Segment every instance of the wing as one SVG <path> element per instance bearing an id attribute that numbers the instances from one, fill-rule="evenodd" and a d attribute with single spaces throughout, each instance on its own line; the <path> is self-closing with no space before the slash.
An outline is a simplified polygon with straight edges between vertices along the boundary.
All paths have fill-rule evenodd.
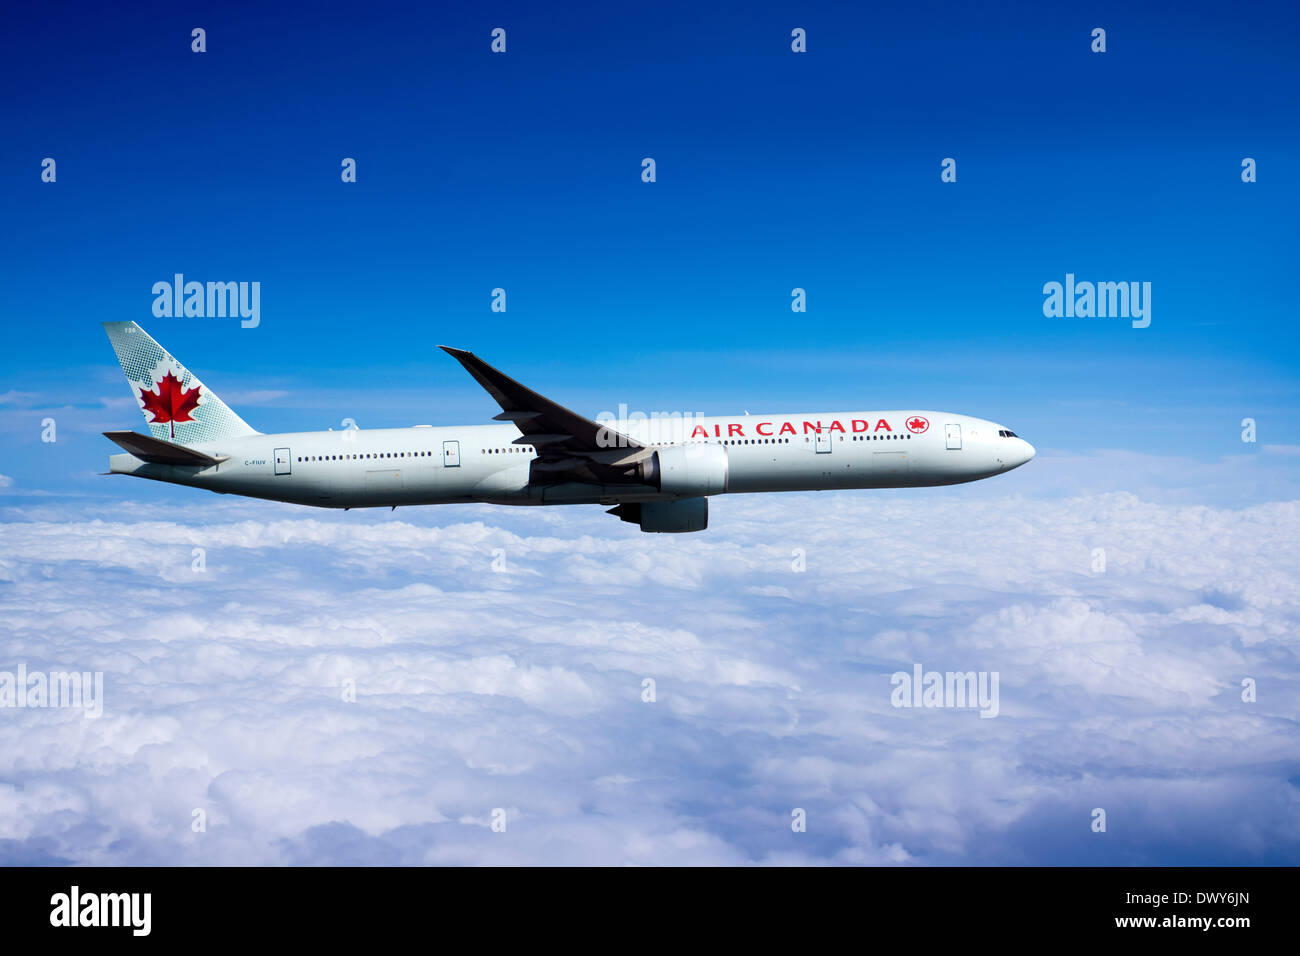
<path id="1" fill-rule="evenodd" d="M 537 456 L 532 465 L 534 480 L 540 483 L 556 483 L 562 481 L 585 481 L 601 483 L 636 483 L 642 480 L 642 464 L 653 454 L 653 449 L 621 433 L 582 416 L 535 392 L 483 361 L 471 352 L 439 346 L 458 361 L 503 409 L 494 419 L 513 423 L 521 433 L 515 444 L 535 446 Z"/>

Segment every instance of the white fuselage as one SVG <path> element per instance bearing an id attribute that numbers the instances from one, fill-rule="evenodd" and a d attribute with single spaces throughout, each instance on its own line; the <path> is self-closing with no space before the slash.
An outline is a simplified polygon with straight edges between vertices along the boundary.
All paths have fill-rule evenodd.
<path id="1" fill-rule="evenodd" d="M 643 502 L 683 497 L 648 486 L 529 482 L 534 448 L 518 443 L 520 429 L 510 425 L 405 428 L 252 435 L 192 444 L 193 449 L 223 460 L 212 466 L 150 465 L 127 453 L 110 456 L 111 472 L 204 488 L 216 492 L 333 508 L 484 502 L 520 505 Z M 949 485 L 997 475 L 1027 462 L 1035 453 L 1031 445 L 990 421 L 932 411 L 882 411 L 803 415 L 741 416 L 622 422 L 613 427 L 636 441 L 658 446 L 690 444 L 720 446 L 725 452 L 725 482 L 710 494 Z"/>

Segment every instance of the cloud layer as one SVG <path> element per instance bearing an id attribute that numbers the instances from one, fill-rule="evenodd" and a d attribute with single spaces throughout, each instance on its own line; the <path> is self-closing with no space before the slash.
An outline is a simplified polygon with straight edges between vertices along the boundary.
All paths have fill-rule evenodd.
<path id="1" fill-rule="evenodd" d="M 701 863 L 1295 863 L 1300 857 L 1297 639 L 1300 502 L 1227 509 L 1152 503 L 1124 493 L 1041 501 L 936 491 L 715 499 L 710 531 L 686 536 L 645 535 L 595 509 L 444 508 L 334 514 L 219 499 L 178 488 L 174 504 L 110 513 L 57 503 L 10 512 L 0 537 L 5 669 L 104 671 L 104 716 L 90 721 L 73 709 L 0 709 L 0 860 L 17 863 Z M 998 672 L 1001 713 L 891 706 L 891 673 L 925 670 Z M 1093 809 L 1106 810 L 1107 832 L 1092 832 Z M 1242 702 L 1244 678 L 1256 681 L 1258 701 Z M 807 832 L 791 831 L 794 809 L 806 812 Z"/>

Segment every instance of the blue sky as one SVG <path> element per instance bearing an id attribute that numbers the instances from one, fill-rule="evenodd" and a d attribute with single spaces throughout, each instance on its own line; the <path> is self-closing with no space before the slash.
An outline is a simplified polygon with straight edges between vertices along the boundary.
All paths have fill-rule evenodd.
<path id="1" fill-rule="evenodd" d="M 1293 329 L 1300 192 L 1300 15 L 1293 4 L 977 4 L 471 5 L 314 4 L 304 11 L 228 3 L 16 7 L 0 40 L 2 257 L 7 343 L 0 356 L 0 598 L 6 667 L 103 670 L 105 715 L 93 723 L 67 711 L 0 712 L 0 862 L 181 863 L 1295 863 L 1300 593 L 1300 354 Z M 485 422 L 498 409 L 438 344 L 467 348 L 573 409 L 720 413 L 922 407 L 994 418 L 1035 443 L 1039 458 L 1007 476 L 958 488 L 718 499 L 704 535 L 648 536 L 593 509 L 424 508 L 330 514 L 97 475 L 115 449 L 99 432 L 143 425 L 99 323 L 135 319 L 259 431 Z M 1002 716 L 892 710 L 888 675 L 914 665 L 1002 673 Z M 1152 321 L 1044 318 L 1042 286 L 1070 272 L 1082 280 L 1151 282 Z M 152 316 L 152 285 L 178 272 L 193 280 L 261 282 L 261 322 Z M 807 839 L 791 838 L 790 808 L 809 810 Z M 498 840 L 485 821 L 506 807 L 512 835 Z M 1107 835 L 1088 830 L 1096 806 L 1111 813 Z M 488 51 L 492 28 L 507 29 L 507 53 Z M 957 159 L 957 183 L 939 182 L 942 158 Z M 790 52 L 792 28 L 807 29 L 808 53 Z M 808 313 L 790 312 L 792 288 L 807 289 Z M 358 160 L 358 182 L 340 182 L 342 158 Z M 1089 52 L 1093 27 L 1107 30 L 1107 53 Z M 639 700 L 647 675 L 661 688 L 653 707 Z M 207 29 L 207 53 L 189 51 L 194 26 Z M 1258 161 L 1258 183 L 1240 181 L 1242 158 Z M 507 289 L 508 312 L 489 311 L 493 288 Z M 40 182 L 42 158 L 57 160 L 57 183 Z M 1240 441 L 1244 417 L 1257 420 L 1258 443 Z M 343 680 L 356 681 L 357 702 L 339 706 Z M 657 182 L 640 181 L 642 158 L 657 160 Z M 43 418 L 57 420 L 58 442 L 40 441 Z M 1240 700 L 1244 677 L 1259 681 L 1258 701 Z"/>
<path id="2" fill-rule="evenodd" d="M 1047 452 L 1122 448 L 1207 458 L 1255 451 L 1239 441 L 1241 417 L 1257 418 L 1262 443 L 1300 442 L 1291 274 L 1296 251 L 1299 16 L 1291 6 L 1189 5 L 1166 11 L 1105 5 L 1066 12 L 1023 3 L 867 11 L 857 5 L 610 8 L 592 3 L 543 12 L 504 4 L 474 11 L 324 4 L 307 14 L 228 6 L 19 12 L 3 43 L 5 80 L 26 92 L 4 104 L 6 313 L 21 326 L 0 362 L 9 389 L 30 397 L 6 403 L 12 477 L 62 487 L 103 465 L 102 427 L 138 427 L 134 412 L 95 404 L 124 394 L 98 322 L 135 318 L 222 395 L 255 393 L 243 414 L 263 431 L 329 427 L 350 414 L 364 426 L 479 421 L 492 411 L 436 344 L 465 346 L 591 415 L 622 402 L 641 409 L 946 408 L 1007 422 Z M 249 331 L 230 320 L 153 318 L 151 285 L 179 271 L 192 279 L 261 281 L 262 325 Z M 1041 287 L 1069 271 L 1084 279 L 1152 282 L 1153 324 L 1137 331 L 1119 319 L 1045 319 Z M 36 413 L 71 402 L 61 433 L 76 449 L 51 470 Z M 809 53 L 789 51 L 791 26 L 808 29 Z M 507 54 L 489 53 L 489 31 L 508 27 Z M 189 52 L 189 29 L 208 29 L 208 53 Z M 358 159 L 358 183 L 340 183 L 341 157 Z M 790 313 L 792 288 L 808 289 L 808 313 Z M 939 161 L 957 159 L 958 182 L 939 182 Z M 39 182 L 43 157 L 58 161 L 58 183 Z M 1259 182 L 1239 181 L 1244 156 L 1258 160 Z M 1107 53 L 1089 51 L 1095 25 L 1107 28 Z M 488 310 L 494 287 L 507 289 L 508 312 Z M 658 182 L 639 181 L 644 156 L 656 158 Z"/>

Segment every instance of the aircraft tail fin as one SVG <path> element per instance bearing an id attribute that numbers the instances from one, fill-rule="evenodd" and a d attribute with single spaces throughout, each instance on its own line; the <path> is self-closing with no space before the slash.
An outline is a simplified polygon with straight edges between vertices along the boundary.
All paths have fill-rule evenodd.
<path id="1" fill-rule="evenodd" d="M 185 445 L 217 439 L 259 434 L 133 321 L 103 323 L 134 397 L 139 405 L 153 437 L 162 441 Z"/>

